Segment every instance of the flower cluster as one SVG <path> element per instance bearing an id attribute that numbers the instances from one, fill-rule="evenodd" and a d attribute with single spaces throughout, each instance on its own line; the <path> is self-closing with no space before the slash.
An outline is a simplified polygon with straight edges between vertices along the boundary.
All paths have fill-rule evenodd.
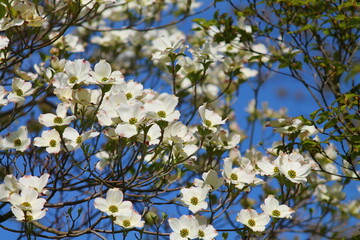
<path id="1" fill-rule="evenodd" d="M 170 240 L 181 240 L 196 239 L 211 240 L 219 234 L 217 232 L 211 224 L 207 224 L 206 218 L 196 217 L 189 215 L 182 215 L 179 219 L 175 218 L 170 218 L 168 221 L 170 226 L 173 231 L 170 235 Z"/>
<path id="2" fill-rule="evenodd" d="M 291 214 L 295 211 L 284 204 L 280 205 L 278 201 L 274 197 L 273 195 L 270 195 L 265 199 L 264 203 L 260 206 L 264 212 L 259 214 L 253 209 L 243 209 L 237 214 L 236 220 L 256 232 L 260 232 L 264 231 L 266 226 L 270 221 L 270 216 L 274 218 L 291 218 Z"/>
<path id="3" fill-rule="evenodd" d="M 141 215 L 133 209 L 133 204 L 129 201 L 123 201 L 123 194 L 121 190 L 117 188 L 108 189 L 106 199 L 102 198 L 96 198 L 94 204 L 95 208 L 96 208 L 110 216 L 114 223 L 126 229 L 137 228 L 142 228 L 145 222 L 141 220 Z"/>
<path id="4" fill-rule="evenodd" d="M 48 190 L 45 189 L 50 175 L 46 173 L 39 177 L 28 175 L 22 177 L 18 180 L 12 175 L 6 175 L 4 179 L 4 183 L 0 185 L 0 201 L 4 202 L 8 202 L 12 205 L 11 208 L 12 213 L 15 215 L 17 221 L 28 222 L 40 219 L 44 217 L 47 210 L 44 206 L 47 200 L 41 197 L 49 194 Z"/>
<path id="5" fill-rule="evenodd" d="M 289 154 L 282 153 L 272 162 L 266 157 L 257 162 L 257 166 L 259 167 L 261 174 L 269 176 L 275 176 L 280 173 L 286 177 L 290 181 L 298 184 L 307 182 L 307 177 L 310 173 L 312 166 L 310 162 L 305 160 L 303 156 L 296 152 Z"/>

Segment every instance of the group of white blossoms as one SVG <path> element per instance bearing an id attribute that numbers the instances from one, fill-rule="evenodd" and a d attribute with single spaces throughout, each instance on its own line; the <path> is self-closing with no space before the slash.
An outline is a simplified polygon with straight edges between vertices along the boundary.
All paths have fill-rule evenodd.
<path id="1" fill-rule="evenodd" d="M 38 119 L 41 124 L 52 129 L 43 131 L 41 137 L 34 138 L 33 145 L 46 148 L 48 154 L 55 154 L 61 151 L 73 151 L 81 147 L 85 140 L 99 136 L 101 133 L 91 130 L 79 133 L 76 129 L 68 126 L 78 117 L 91 118 L 96 116 L 99 124 L 107 129 L 103 133 L 108 137 L 114 139 L 121 137 L 134 139 L 150 145 L 163 144 L 171 146 L 173 159 L 167 159 L 165 155 L 161 157 L 161 161 L 170 161 L 181 162 L 195 158 L 194 154 L 199 150 L 199 134 L 196 128 L 191 128 L 179 122 L 180 112 L 175 109 L 178 103 L 178 97 L 166 93 L 160 94 L 150 89 L 144 89 L 142 85 L 131 80 L 126 82 L 121 72 L 111 70 L 110 64 L 103 60 L 96 64 L 93 71 L 89 62 L 82 60 L 68 60 L 53 58 L 50 67 L 41 70 L 44 81 L 53 86 L 55 94 L 60 100 L 55 113 L 41 114 Z M 223 177 L 218 178 L 218 173 L 212 170 L 203 174 L 203 180 L 195 179 L 193 187 L 183 188 L 181 200 L 194 214 L 208 207 L 206 200 L 210 192 L 216 190 L 223 185 L 223 181 L 241 190 L 249 190 L 251 186 L 262 184 L 263 180 L 255 175 L 277 176 L 281 174 L 294 183 L 305 183 L 311 168 L 310 163 L 303 158 L 301 154 L 295 152 L 291 154 L 281 154 L 274 161 L 265 157 L 257 161 L 239 156 L 224 158 Z M 42 177 L 24 176 L 17 182 L 13 176 L 7 175 L 0 189 L 1 201 L 10 201 L 12 210 L 18 221 L 29 221 L 42 218 L 46 212 L 44 205 L 46 200 L 38 197 L 42 195 L 49 176 L 45 173 Z M 100 198 L 95 199 L 95 207 L 111 216 L 114 222 L 125 228 L 143 227 L 144 223 L 129 201 L 123 201 L 123 194 L 118 188 L 108 190 L 106 199 Z M 201 146 L 217 146 L 223 149 L 235 149 L 240 140 L 239 134 L 231 134 L 220 126 L 226 121 L 217 113 L 206 108 L 206 103 L 198 107 L 203 129 L 207 129 L 208 134 Z M 277 218 L 289 218 L 293 210 L 281 204 L 271 195 L 265 199 L 265 204 L 261 205 L 264 213 L 258 214 L 254 209 L 240 210 L 236 220 L 256 231 L 265 231 L 265 226 L 270 220 L 269 216 Z M 169 223 L 173 231 L 170 239 L 187 239 L 192 238 L 211 239 L 218 234 L 213 226 L 207 223 L 201 217 L 183 215 L 179 219 L 170 218 Z M 0 105 L 6 105 L 11 102 L 21 104 L 36 91 L 30 82 L 15 77 L 10 93 L 0 88 Z M 17 131 L 7 134 L 4 138 L 0 138 L 0 150 L 15 150 L 24 152 L 32 145 L 26 127 L 22 126 Z M 96 165 L 97 170 L 102 171 L 107 165 L 112 164 L 110 160 L 102 159 Z M 162 135 L 158 122 L 169 122 Z M 89 85 L 98 86 L 98 88 L 78 88 Z M 31 179 L 30 183 L 22 183 L 24 178 Z M 150 157 L 146 160 L 154 162 L 156 157 Z M 68 116 L 69 109 L 74 115 Z"/>

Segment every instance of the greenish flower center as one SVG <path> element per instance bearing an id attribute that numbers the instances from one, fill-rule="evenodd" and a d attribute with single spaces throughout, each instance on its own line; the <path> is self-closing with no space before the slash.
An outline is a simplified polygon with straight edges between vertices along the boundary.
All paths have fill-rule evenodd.
<path id="1" fill-rule="evenodd" d="M 205 237 L 205 233 L 201 230 L 199 230 L 198 233 L 198 237 L 201 238 Z"/>
<path id="2" fill-rule="evenodd" d="M 70 83 L 72 84 L 77 83 L 75 82 L 79 79 L 75 76 L 72 76 L 69 80 Z"/>
<path id="3" fill-rule="evenodd" d="M 78 136 L 76 140 L 77 145 L 78 144 L 81 144 L 83 141 L 81 136 Z"/>
<path id="4" fill-rule="evenodd" d="M 117 206 L 114 205 L 110 205 L 112 206 L 109 206 L 109 211 L 113 213 L 119 212 L 117 211 L 119 210 Z"/>
<path id="5" fill-rule="evenodd" d="M 230 176 L 230 179 L 236 181 L 238 180 L 238 176 L 234 173 L 233 172 Z"/>
<path id="6" fill-rule="evenodd" d="M 181 229 L 180 231 L 180 235 L 181 237 L 185 237 L 189 235 L 189 230 L 187 229 Z"/>
<path id="7" fill-rule="evenodd" d="M 62 124 L 63 123 L 63 119 L 60 117 L 55 117 L 53 120 L 54 123 L 57 124 Z"/>
<path id="8" fill-rule="evenodd" d="M 290 170 L 289 169 L 288 174 L 290 178 L 295 178 L 297 176 L 296 171 L 292 170 Z"/>
<path id="9" fill-rule="evenodd" d="M 256 224 L 255 220 L 251 219 L 249 220 L 248 221 L 248 225 L 252 227 L 254 227 Z"/>
<path id="10" fill-rule="evenodd" d="M 136 124 L 138 120 L 135 118 L 130 118 L 129 121 L 130 124 Z"/>
<path id="11" fill-rule="evenodd" d="M 190 204 L 196 205 L 200 202 L 199 201 L 197 197 L 192 197 L 190 201 L 192 203 Z"/>
<path id="12" fill-rule="evenodd" d="M 49 146 L 52 147 L 56 147 L 56 140 L 52 139 L 51 141 L 50 139 Z"/>
<path id="13" fill-rule="evenodd" d="M 16 91 L 16 95 L 19 96 L 23 96 L 24 93 L 23 92 L 21 89 L 17 89 Z"/>
<path id="14" fill-rule="evenodd" d="M 124 227 L 129 227 L 131 224 L 129 220 L 124 220 L 123 223 L 122 223 Z"/>
<path id="15" fill-rule="evenodd" d="M 157 114 L 159 117 L 164 118 L 166 117 L 166 112 L 162 110 L 160 111 L 158 111 Z"/>
<path id="16" fill-rule="evenodd" d="M 126 97 L 128 101 L 130 99 L 134 96 L 130 93 L 126 93 Z"/>
<path id="17" fill-rule="evenodd" d="M 15 139 L 14 142 L 14 146 L 17 147 L 21 146 L 22 142 L 20 139 Z"/>
<path id="18" fill-rule="evenodd" d="M 281 212 L 277 210 L 273 210 L 272 213 L 273 216 L 275 217 L 279 217 L 281 213 L 279 213 Z"/>
<path id="19" fill-rule="evenodd" d="M 21 205 L 24 207 L 29 208 L 27 207 L 31 207 L 31 204 L 28 202 L 23 202 Z"/>
<path id="20" fill-rule="evenodd" d="M 103 77 L 101 80 L 101 81 L 105 82 L 109 79 L 107 77 Z"/>
<path id="21" fill-rule="evenodd" d="M 209 120 L 205 120 L 204 122 L 205 126 L 210 127 L 212 126 L 212 122 Z"/>
<path id="22" fill-rule="evenodd" d="M 274 167 L 273 171 L 275 172 L 273 173 L 279 173 L 279 168 L 278 167 Z"/>

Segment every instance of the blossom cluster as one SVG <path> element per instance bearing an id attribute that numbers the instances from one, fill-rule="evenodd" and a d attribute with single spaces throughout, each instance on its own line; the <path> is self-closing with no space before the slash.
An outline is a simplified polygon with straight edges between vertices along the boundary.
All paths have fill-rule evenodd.
<path id="1" fill-rule="evenodd" d="M 264 231 L 266 226 L 270 221 L 270 217 L 277 218 L 292 218 L 291 214 L 295 212 L 285 204 L 280 205 L 277 199 L 273 195 L 269 195 L 264 201 L 264 203 L 260 206 L 264 212 L 259 214 L 253 209 L 243 209 L 237 214 L 236 220 L 256 232 L 260 232 Z"/>
<path id="2" fill-rule="evenodd" d="M 129 201 L 123 201 L 124 196 L 121 190 L 117 188 L 108 189 L 106 199 L 102 198 L 96 198 L 94 204 L 95 208 L 96 208 L 110 216 L 114 223 L 126 229 L 137 228 L 142 228 L 145 222 L 141 220 L 141 215 L 133 209 L 133 204 Z"/>
<path id="3" fill-rule="evenodd" d="M 49 191 L 45 189 L 50 175 L 46 173 L 39 177 L 29 175 L 25 175 L 18 180 L 12 175 L 6 175 L 4 179 L 4 183 L 0 184 L 0 201 L 4 202 L 8 202 L 12 205 L 11 210 L 15 217 L 17 221 L 28 222 L 40 219 L 44 217 L 47 210 L 44 206 L 47 200 L 41 197 L 49 195 Z"/>

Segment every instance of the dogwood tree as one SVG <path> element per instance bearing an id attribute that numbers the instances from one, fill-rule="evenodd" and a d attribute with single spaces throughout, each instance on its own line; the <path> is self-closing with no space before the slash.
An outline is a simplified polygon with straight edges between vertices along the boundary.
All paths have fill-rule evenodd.
<path id="1" fill-rule="evenodd" d="M 360 7 L 357 1 L 275 0 L 264 1 L 130 0 L 0 0 L 0 178 L 0 230 L 13 238 L 42 239 L 210 239 L 286 239 L 297 235 L 301 238 L 351 238 L 359 234 L 360 202 L 359 197 L 360 108 L 358 75 L 359 71 Z M 274 110 L 265 103 L 260 106 L 260 97 L 274 77 L 299 83 L 310 95 L 317 110 L 289 117 L 285 108 Z M 254 96 L 248 100 L 239 89 L 245 88 Z M 243 101 L 250 101 L 245 111 L 238 107 Z"/>

